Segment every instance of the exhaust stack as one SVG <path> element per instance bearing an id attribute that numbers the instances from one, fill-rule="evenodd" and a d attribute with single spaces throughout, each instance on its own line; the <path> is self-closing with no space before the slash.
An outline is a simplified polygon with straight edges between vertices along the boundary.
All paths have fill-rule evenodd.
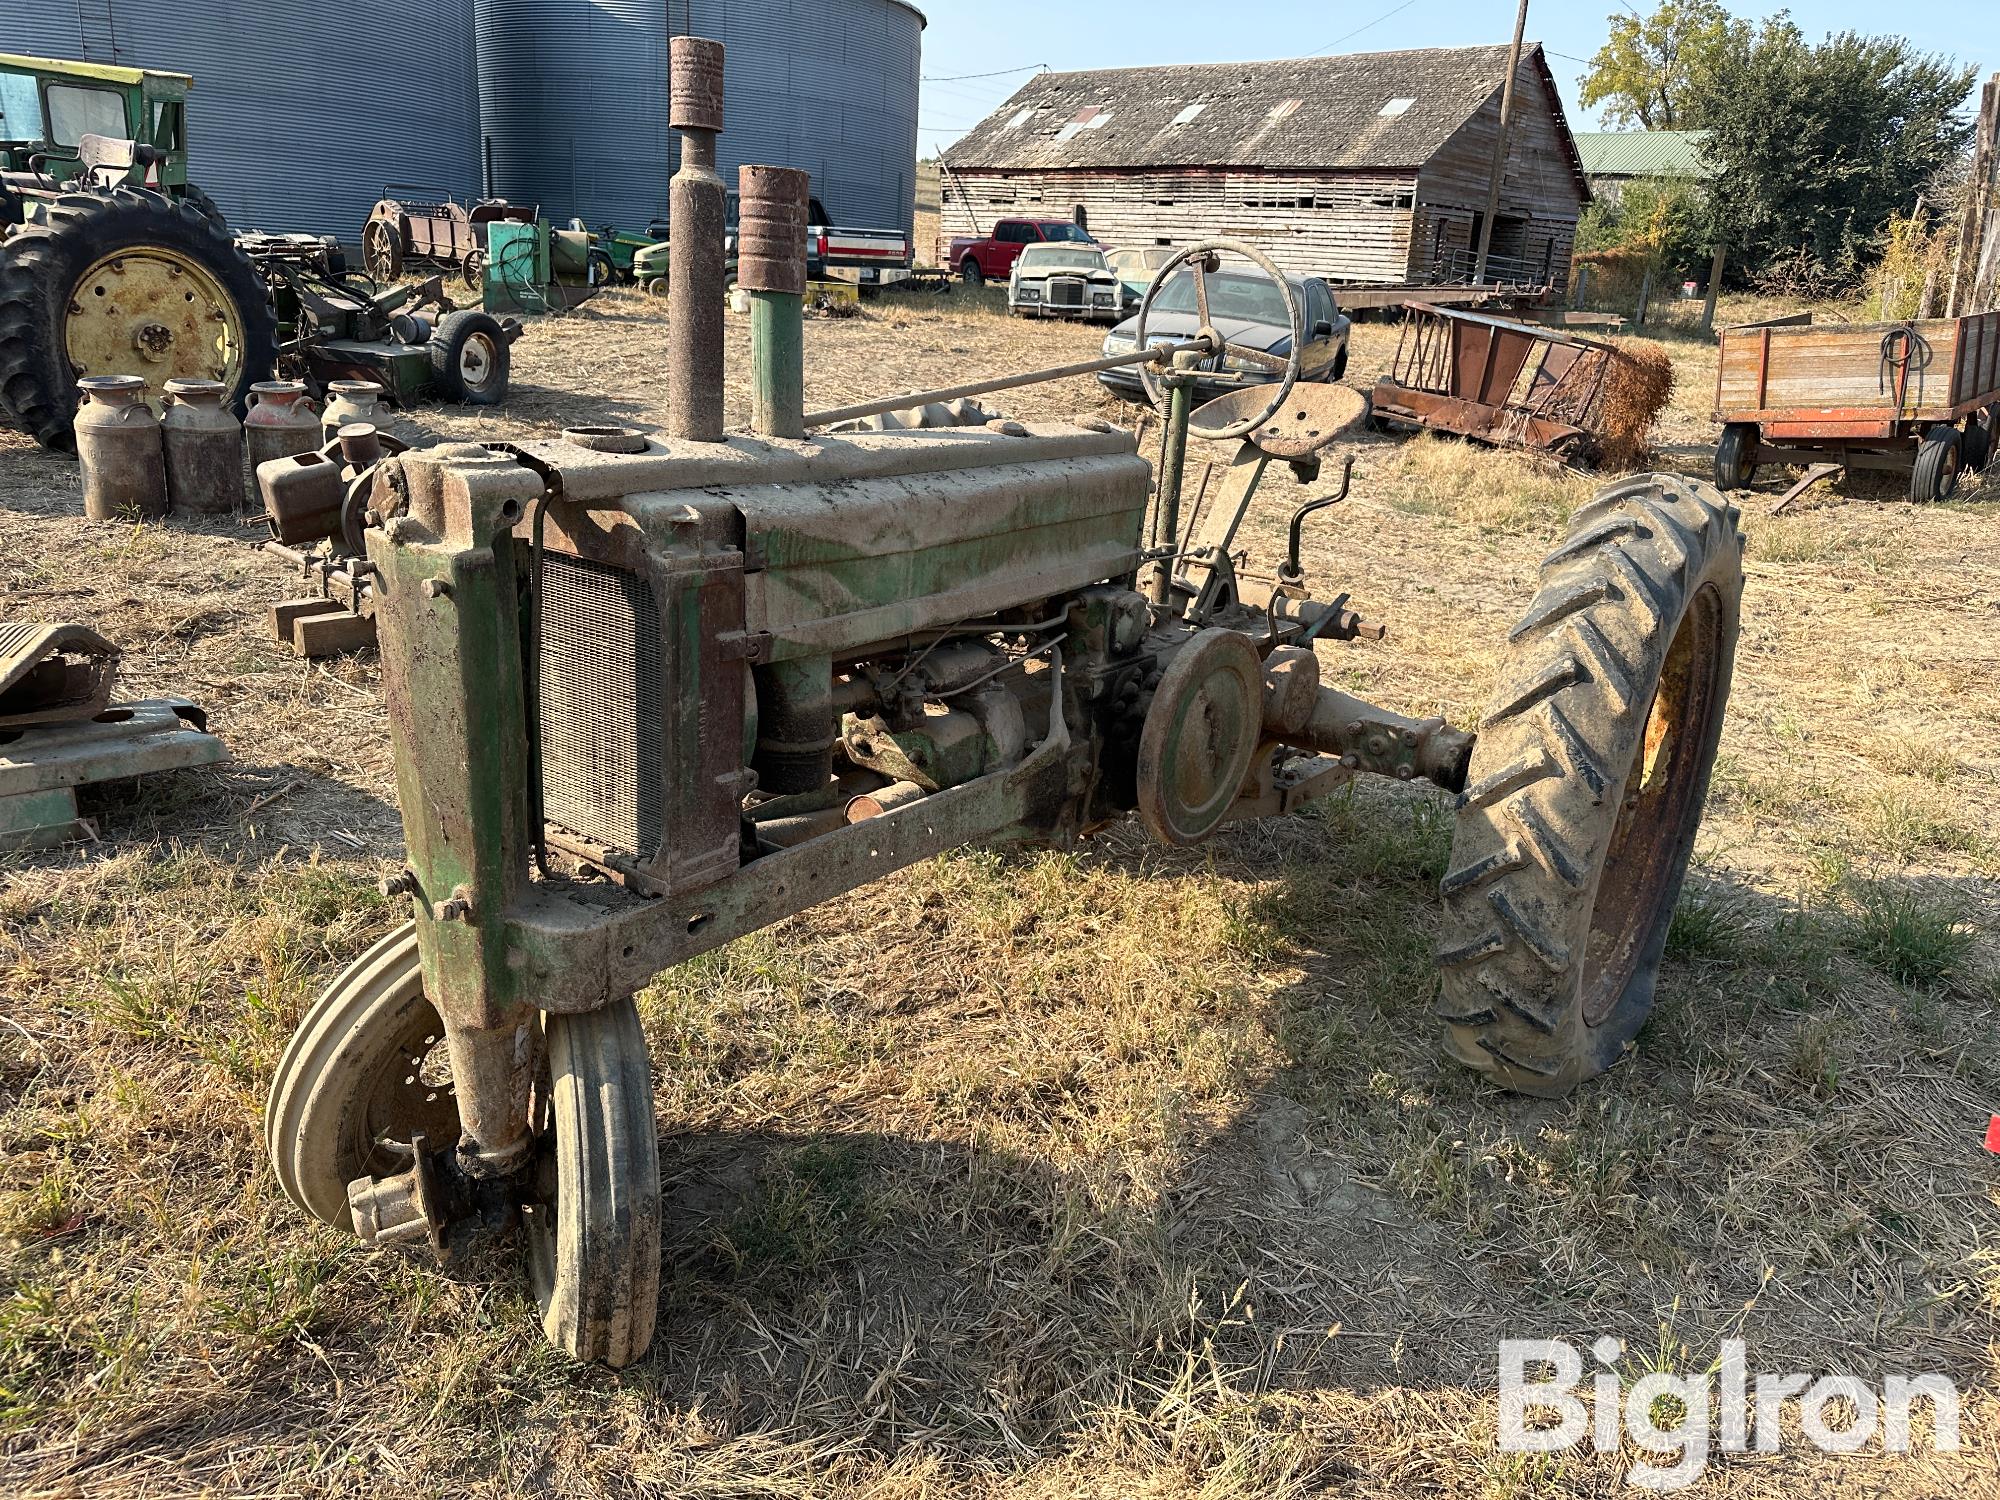
<path id="1" fill-rule="evenodd" d="M 675 439 L 714 442 L 723 440 L 723 303 L 725 288 L 725 188 L 715 169 L 717 136 L 723 128 L 723 44 L 709 39 L 677 35 L 670 39 L 670 125 L 682 135 L 681 162 L 670 184 L 670 286 L 668 344 L 668 433 Z"/>
<path id="2" fill-rule="evenodd" d="M 752 322 L 753 430 L 763 436 L 798 440 L 804 436 L 803 403 L 802 299 L 805 288 L 809 177 L 803 170 L 777 166 L 745 164 L 739 170 L 739 286 L 750 294 Z"/>

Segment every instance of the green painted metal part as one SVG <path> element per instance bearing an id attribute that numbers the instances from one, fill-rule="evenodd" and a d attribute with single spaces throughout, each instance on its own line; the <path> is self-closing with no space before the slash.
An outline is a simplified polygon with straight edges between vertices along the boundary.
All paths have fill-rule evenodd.
<path id="1" fill-rule="evenodd" d="M 447 509 L 447 531 L 440 536 L 409 517 L 367 532 L 398 793 L 415 896 L 427 991 L 444 1016 L 490 1027 L 521 996 L 507 957 L 505 913 L 524 881 L 530 847 L 522 617 L 512 525 L 540 489 L 532 473 L 519 469 L 514 495 L 466 497 Z M 461 462 L 514 470 L 507 458 L 465 445 L 452 451 Z"/>
<path id="2" fill-rule="evenodd" d="M 1169 407 L 1165 425 L 1163 453 L 1154 514 L 1153 542 L 1159 546 L 1178 547 L 1180 508 L 1188 425 L 1192 402 L 1191 381 L 1168 377 Z M 1166 605 L 1172 597 L 1173 569 L 1171 560 L 1155 565 L 1148 592 L 1155 605 Z"/>
<path id="3" fill-rule="evenodd" d="M 769 436 L 796 440 L 804 436 L 803 347 L 802 297 L 795 293 L 772 291 L 750 291 L 752 348 L 753 431 Z"/>
<path id="4" fill-rule="evenodd" d="M 193 81 L 185 74 L 0 53 L 0 76 L 24 81 L 34 89 L 42 117 L 22 123 L 8 118 L 0 127 L 0 136 L 17 143 L 33 139 L 40 173 L 62 184 L 85 175 L 75 144 L 54 143 L 47 122 L 48 92 L 52 87 L 88 88 L 119 93 L 124 108 L 126 137 L 164 152 L 164 159 L 153 166 L 135 162 L 122 179 L 127 186 L 152 186 L 173 196 L 185 191 L 189 180 L 186 117 L 186 100 Z M 0 147 L 0 171 L 30 172 L 29 151 L 17 144 Z"/>
<path id="5" fill-rule="evenodd" d="M 221 741 L 206 732 L 204 715 L 195 705 L 179 698 L 120 703 L 91 719 L 27 728 L 0 744 L 0 851 L 44 848 L 89 835 L 88 826 L 79 818 L 73 787 L 208 764 L 223 760 L 227 753 Z"/>

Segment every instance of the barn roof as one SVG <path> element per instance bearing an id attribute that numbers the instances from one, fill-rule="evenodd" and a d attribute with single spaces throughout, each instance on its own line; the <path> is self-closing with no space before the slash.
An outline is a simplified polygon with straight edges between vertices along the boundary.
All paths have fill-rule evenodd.
<path id="1" fill-rule="evenodd" d="M 1039 74 L 943 154 L 948 165 L 961 170 L 1226 166 L 1303 169 L 1419 168 L 1503 86 L 1507 46 L 1420 49 L 1243 63 L 1178 65 Z M 1538 43 L 1523 56 L 1543 77 L 1559 122 L 1562 110 Z"/>

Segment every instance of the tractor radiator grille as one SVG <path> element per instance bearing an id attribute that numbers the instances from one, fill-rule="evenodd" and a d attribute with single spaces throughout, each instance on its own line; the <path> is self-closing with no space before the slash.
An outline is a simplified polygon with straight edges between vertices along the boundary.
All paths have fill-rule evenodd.
<path id="1" fill-rule="evenodd" d="M 607 848 L 645 857 L 659 848 L 663 835 L 661 767 L 664 706 L 661 701 L 660 622 L 652 591 L 644 578 L 593 562 L 547 552 L 542 564 L 542 636 L 539 666 L 542 773 L 545 819 Z"/>

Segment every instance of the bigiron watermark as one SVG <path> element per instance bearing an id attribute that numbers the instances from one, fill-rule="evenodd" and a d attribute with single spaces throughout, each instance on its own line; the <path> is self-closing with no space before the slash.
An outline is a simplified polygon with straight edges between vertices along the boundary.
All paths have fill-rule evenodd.
<path id="1" fill-rule="evenodd" d="M 1743 1339 L 1724 1339 L 1714 1365 L 1689 1376 L 1653 1369 L 1628 1382 L 1616 1368 L 1625 1346 L 1607 1335 L 1587 1346 L 1599 1368 L 1586 1380 L 1583 1352 L 1561 1339 L 1503 1340 L 1499 1346 L 1498 1448 L 1511 1453 L 1555 1452 L 1579 1447 L 1587 1438 L 1598 1453 L 1617 1453 L 1627 1441 L 1648 1456 L 1633 1463 L 1626 1477 L 1633 1486 L 1654 1491 L 1681 1490 L 1700 1478 L 1716 1453 L 1775 1452 L 1780 1448 L 1787 1405 L 1795 1411 L 1799 1439 L 1826 1453 L 1856 1453 L 1872 1447 L 1887 1454 L 1910 1452 L 1914 1407 L 1926 1446 L 1940 1452 L 1958 1451 L 1960 1392 L 1941 1374 L 1889 1375 L 1877 1385 L 1848 1376 L 1748 1372 Z"/>

